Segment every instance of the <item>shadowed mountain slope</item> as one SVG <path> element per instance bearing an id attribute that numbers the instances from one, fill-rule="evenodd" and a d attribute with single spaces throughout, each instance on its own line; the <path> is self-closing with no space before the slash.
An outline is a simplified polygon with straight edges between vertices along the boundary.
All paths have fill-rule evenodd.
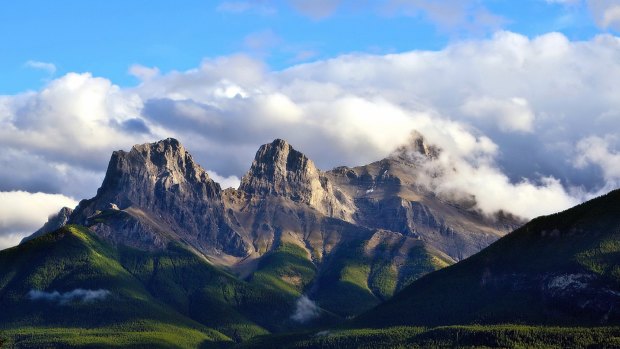
<path id="1" fill-rule="evenodd" d="M 244 281 L 212 265 L 182 244 L 170 243 L 166 248 L 155 251 L 144 251 L 122 245 L 113 245 L 86 227 L 68 225 L 58 230 L 33 239 L 13 248 L 0 251 L 0 333 L 10 329 L 51 327 L 68 336 L 79 328 L 106 329 L 114 328 L 130 333 L 145 331 L 145 328 L 176 328 L 180 331 L 194 331 L 214 341 L 242 341 L 257 335 L 297 329 L 301 325 L 291 319 L 298 296 L 271 287 L 265 283 Z M 334 316 L 317 309 L 317 315 L 327 324 L 336 320 Z M 304 325 L 314 326 L 313 320 Z"/>
<path id="2" fill-rule="evenodd" d="M 386 303 L 359 317 L 356 322 L 360 326 L 421 325 L 439 325 L 481 323 L 575 324 L 620 324 L 620 189 L 560 213 L 537 218 L 498 241 L 474 256 L 448 268 L 433 273 L 416 281 Z"/>

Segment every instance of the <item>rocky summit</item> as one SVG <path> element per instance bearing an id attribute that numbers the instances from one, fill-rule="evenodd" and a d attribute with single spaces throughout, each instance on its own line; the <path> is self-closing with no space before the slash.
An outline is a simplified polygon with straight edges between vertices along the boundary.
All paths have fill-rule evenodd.
<path id="1" fill-rule="evenodd" d="M 117 151 L 112 154 L 103 183 L 94 198 L 80 202 L 70 218 L 70 223 L 87 225 L 100 235 L 114 242 L 134 247 L 149 249 L 164 248 L 170 241 L 181 241 L 206 254 L 223 253 L 241 256 L 247 252 L 241 237 L 228 227 L 225 221 L 220 186 L 209 178 L 205 170 L 194 162 L 193 158 L 177 140 L 170 138 L 159 142 L 134 146 L 129 152 Z"/>
<path id="2" fill-rule="evenodd" d="M 322 214 L 346 220 L 350 220 L 354 209 L 352 200 L 332 185 L 326 175 L 317 169 L 313 162 L 300 152 L 296 150 L 284 140 L 279 139 L 260 147 L 249 171 L 242 179 L 239 190 L 259 200 L 268 196 L 274 196 L 283 198 L 308 205 Z"/>

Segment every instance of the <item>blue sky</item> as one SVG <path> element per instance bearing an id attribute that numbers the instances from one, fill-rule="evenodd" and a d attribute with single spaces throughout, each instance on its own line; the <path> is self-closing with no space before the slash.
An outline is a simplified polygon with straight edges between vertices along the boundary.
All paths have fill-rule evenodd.
<path id="1" fill-rule="evenodd" d="M 63 206 L 74 207 L 79 200 L 92 197 L 102 181 L 112 151 L 171 137 L 177 138 L 222 187 L 237 187 L 260 145 L 282 137 L 325 170 L 341 165 L 358 166 L 382 159 L 400 146 L 410 144 L 412 134 L 419 133 L 442 150 L 439 157 L 422 165 L 418 183 L 439 195 L 474 198 L 478 209 L 489 214 L 502 210 L 528 218 L 561 210 L 620 186 L 620 11 L 620 0 L 298 0 L 144 1 L 23 0 L 0 2 L 0 243 L 0 249 L 17 244 Z"/>
<path id="2" fill-rule="evenodd" d="M 22 0 L 0 2 L 0 94 L 9 94 L 41 87 L 49 78 L 71 72 L 91 72 L 97 76 L 105 76 L 121 86 L 129 86 L 138 82 L 127 71 L 132 64 L 157 67 L 163 72 L 189 69 L 198 65 L 202 59 L 242 52 L 258 57 L 276 71 L 301 62 L 327 58 L 351 52 L 388 53 L 416 50 L 440 49 L 450 42 L 471 38 L 487 37 L 500 28 L 531 36 L 559 30 L 572 40 L 585 40 L 599 33 L 610 31 L 613 27 L 598 27 L 587 3 L 576 1 L 554 1 L 536 0 L 440 1 L 435 12 L 424 8 L 424 1 L 315 1 L 315 8 L 304 8 L 303 1 L 177 1 L 85 1 L 69 0 L 47 1 Z M 475 17 L 478 11 L 485 11 L 494 18 L 494 23 L 484 23 Z M 37 69 L 27 62 L 43 62 L 51 65 Z"/>

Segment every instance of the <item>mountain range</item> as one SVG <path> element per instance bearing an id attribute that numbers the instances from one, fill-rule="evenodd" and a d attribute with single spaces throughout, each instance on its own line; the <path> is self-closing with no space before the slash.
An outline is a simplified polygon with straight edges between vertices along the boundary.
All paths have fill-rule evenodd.
<path id="1" fill-rule="evenodd" d="M 94 198 L 82 201 L 67 219 L 67 223 L 85 226 L 109 243 L 150 251 L 163 250 L 172 242 L 179 243 L 211 263 L 245 279 L 251 279 L 283 250 L 294 250 L 305 260 L 303 265 L 275 271 L 278 279 L 273 286 L 298 294 L 307 292 L 327 310 L 343 317 L 355 315 L 383 301 L 421 275 L 451 264 L 478 251 L 519 225 L 518 218 L 507 216 L 488 217 L 474 210 L 471 203 L 446 202 L 415 183 L 418 162 L 439 152 L 418 136 L 406 147 L 399 149 L 390 157 L 366 166 L 354 168 L 340 167 L 328 172 L 319 171 L 311 160 L 281 139 L 261 146 L 248 172 L 243 176 L 239 188 L 222 190 L 193 159 L 181 144 L 173 139 L 133 147 L 130 152 L 116 151 L 112 156 L 102 185 Z M 65 217 L 68 210 L 64 209 L 52 220 Z"/>
<path id="2" fill-rule="evenodd" d="M 4 329 L 13 344 L 34 345 L 106 344 L 101 338 L 115 337 L 114 343 L 167 347 L 225 346 L 261 335 L 346 326 L 356 328 L 514 323 L 541 325 L 576 325 L 615 324 L 620 322 L 619 252 L 620 202 L 617 191 L 557 215 L 538 218 L 529 223 L 502 211 L 490 216 L 477 209 L 475 198 L 455 199 L 436 194 L 418 182 L 423 162 L 437 158 L 442 150 L 427 143 L 421 135 L 413 134 L 411 141 L 382 160 L 355 168 L 341 167 L 321 172 L 310 159 L 281 139 L 261 146 L 238 188 L 222 189 L 175 138 L 113 152 L 102 184 L 94 198 L 82 200 L 75 209 L 64 208 L 20 245 L 0 252 L 0 339 Z M 79 338 L 61 334 L 81 332 Z"/>

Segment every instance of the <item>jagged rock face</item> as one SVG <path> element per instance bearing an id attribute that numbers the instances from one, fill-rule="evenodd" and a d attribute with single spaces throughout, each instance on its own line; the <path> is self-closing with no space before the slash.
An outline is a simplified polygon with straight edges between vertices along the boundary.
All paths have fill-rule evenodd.
<path id="1" fill-rule="evenodd" d="M 169 139 L 159 142 L 134 146 L 129 153 L 122 151 L 114 152 L 110 161 L 104 182 L 99 190 L 98 195 L 108 196 L 112 199 L 111 203 L 123 208 L 134 205 L 144 207 L 154 207 L 164 202 L 172 204 L 186 200 L 190 203 L 197 200 L 208 201 L 218 201 L 221 196 L 221 190 L 218 184 L 212 181 L 204 170 L 194 162 L 190 154 L 175 139 Z"/>
<path id="2" fill-rule="evenodd" d="M 169 242 L 174 241 L 169 229 L 164 228 L 168 226 L 162 222 L 154 223 L 149 220 L 142 212 L 132 207 L 125 210 L 119 210 L 109 209 L 89 218 L 90 229 L 105 239 L 115 244 L 121 244 L 138 249 L 148 251 L 160 250 L 166 248 Z"/>
<path id="3" fill-rule="evenodd" d="M 241 237 L 228 227 L 224 219 L 220 186 L 209 178 L 207 174 L 177 140 L 170 138 L 159 142 L 134 146 L 130 152 L 116 151 L 111 157 L 104 181 L 95 198 L 81 202 L 71 218 L 72 223 L 87 224 L 90 217 L 115 205 L 120 209 L 136 208 L 164 223 L 168 229 L 201 251 L 220 250 L 232 255 L 243 255 L 248 252 Z M 137 231 L 127 234 L 145 240 L 154 239 L 145 235 L 148 230 L 150 235 L 159 233 L 144 228 L 144 225 L 126 226 Z"/>
<path id="4" fill-rule="evenodd" d="M 293 201 L 306 204 L 326 215 L 351 221 L 352 201 L 336 188 L 334 188 L 329 180 L 305 155 L 294 149 L 285 141 L 278 139 L 271 143 L 261 146 L 257 153 L 249 171 L 242 179 L 239 190 L 253 197 L 260 198 L 267 196 L 275 196 L 287 198 Z"/>
<path id="5" fill-rule="evenodd" d="M 359 224 L 372 228 L 389 230 L 419 239 L 431 247 L 448 255 L 455 260 L 460 260 L 476 253 L 502 236 L 523 224 L 522 220 L 509 215 L 498 215 L 494 217 L 488 217 L 474 210 L 475 202 L 455 202 L 438 197 L 423 186 L 419 185 L 418 176 L 423 162 L 436 159 L 440 152 L 438 148 L 427 144 L 420 134 L 414 134 L 410 143 L 399 148 L 387 158 L 364 166 L 354 168 L 340 167 L 326 173 L 331 182 L 343 192 L 354 200 L 355 206 L 354 220 Z"/>
<path id="6" fill-rule="evenodd" d="M 69 218 L 73 211 L 73 209 L 67 207 L 63 207 L 57 214 L 50 216 L 47 222 L 41 228 L 31 235 L 23 239 L 20 243 L 23 243 L 30 240 L 42 235 L 52 232 L 62 227 L 67 224 Z"/>
<path id="7" fill-rule="evenodd" d="M 409 144 L 400 148 L 388 158 L 365 166 L 354 168 L 343 167 L 327 172 L 319 171 L 312 161 L 281 139 L 260 147 L 250 169 L 242 179 L 240 188 L 223 195 L 220 188 L 194 160 L 178 141 L 169 139 L 154 143 L 134 146 L 129 152 L 119 151 L 113 153 L 104 181 L 95 198 L 82 202 L 72 217 L 72 222 L 89 225 L 115 242 L 144 247 L 148 241 L 162 245 L 173 240 L 185 241 L 207 255 L 223 254 L 241 257 L 251 254 L 263 254 L 278 244 L 280 234 L 287 231 L 295 234 L 317 261 L 323 258 L 325 245 L 330 248 L 337 239 L 331 232 L 321 232 L 317 225 L 324 217 L 334 218 L 369 229 L 379 229 L 395 232 L 426 243 L 431 248 L 446 254 L 453 260 L 460 260 L 477 252 L 521 223 L 509 217 L 494 220 L 472 211 L 467 205 L 443 201 L 417 184 L 417 175 L 421 161 L 436 158 L 441 150 L 427 144 L 419 134 Z M 125 211 L 133 209 L 133 215 L 107 215 L 104 220 L 91 220 L 110 208 Z M 120 237 L 111 237 L 114 229 L 121 231 Z M 325 236 L 331 236 L 332 242 L 326 243 Z"/>
<path id="8" fill-rule="evenodd" d="M 398 149 L 388 158 L 368 165 L 354 168 L 341 167 L 327 172 L 319 171 L 312 161 L 284 141 L 279 139 L 260 147 L 250 169 L 244 177 L 238 190 L 227 190 L 225 195 L 218 184 L 213 181 L 178 141 L 169 139 L 154 143 L 134 146 L 129 152 L 117 151 L 112 155 L 103 184 L 94 198 L 82 201 L 70 218 L 70 223 L 85 224 L 108 240 L 143 249 L 161 248 L 171 241 L 183 241 L 208 256 L 224 255 L 238 257 L 262 255 L 280 243 L 282 234 L 291 233 L 315 261 L 321 261 L 343 238 L 337 229 L 325 232 L 324 218 L 336 219 L 371 230 L 376 229 L 392 232 L 423 242 L 430 248 L 446 255 L 452 260 L 460 260 L 475 253 L 521 223 L 508 215 L 493 220 L 471 210 L 471 204 L 446 202 L 417 184 L 417 174 L 423 161 L 436 158 L 441 150 L 428 144 L 421 135 L 414 135 L 410 143 Z M 226 259 L 223 264 L 234 264 L 238 259 Z"/>

